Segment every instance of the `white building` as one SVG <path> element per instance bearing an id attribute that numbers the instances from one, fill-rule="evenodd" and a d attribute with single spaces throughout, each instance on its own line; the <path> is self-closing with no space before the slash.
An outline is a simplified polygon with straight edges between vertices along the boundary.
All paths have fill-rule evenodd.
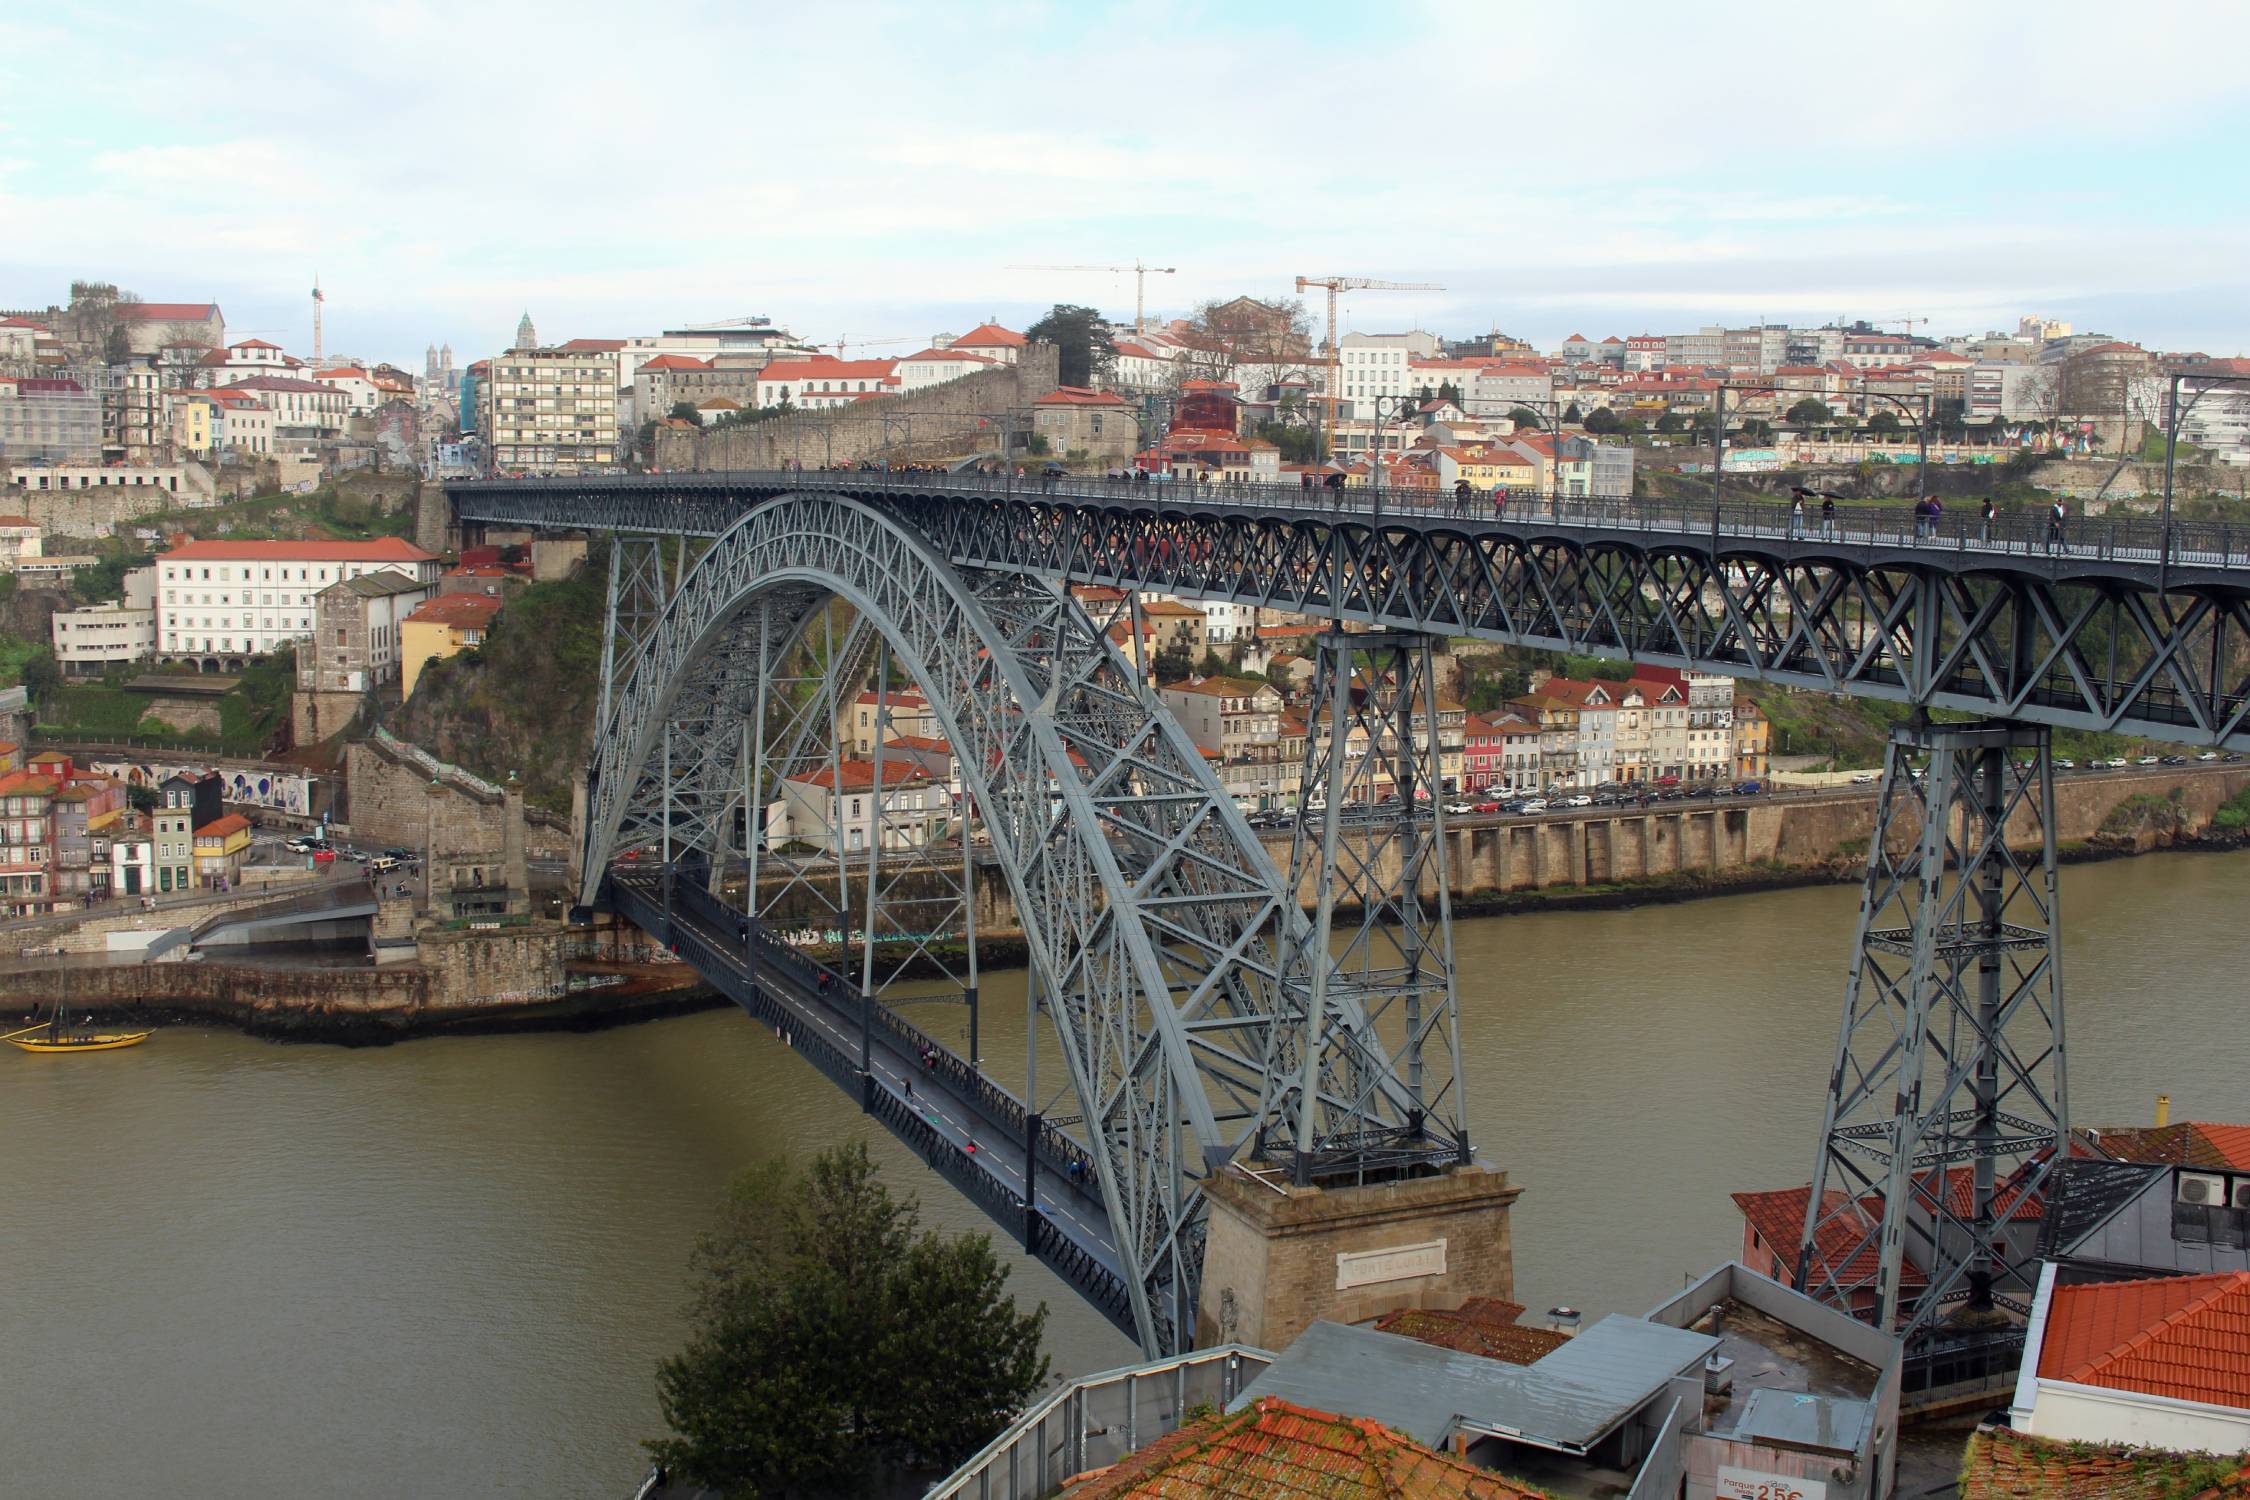
<path id="1" fill-rule="evenodd" d="M 253 396 L 273 413 L 275 443 L 303 446 L 333 440 L 340 435 L 349 413 L 349 399 L 343 392 L 323 383 L 287 376 L 255 376 L 233 382 L 227 389 Z"/>
<path id="2" fill-rule="evenodd" d="M 2028 1337 L 2009 1420 L 2017 1432 L 2063 1441 L 2236 1455 L 2250 1448 L 2250 1402 L 2241 1371 L 2250 1368 L 2250 1270 L 2058 1286 L 2058 1267 L 2051 1261 L 2044 1266 L 2028 1324 Z M 2230 1179 L 2250 1184 L 2250 1175 Z"/>
<path id="3" fill-rule="evenodd" d="M 940 347 L 985 357 L 1002 364 L 1015 364 L 1027 341 L 1024 335 L 994 323 L 986 323 L 957 338 L 932 340 Z"/>
<path id="4" fill-rule="evenodd" d="M 896 372 L 897 360 L 842 360 L 823 355 L 809 359 L 776 361 L 759 370 L 756 386 L 756 404 L 762 408 L 788 403 L 805 405 L 807 396 L 815 394 L 838 398 L 861 394 L 897 391 L 902 383 Z"/>
<path id="5" fill-rule="evenodd" d="M 1162 390 L 1170 383 L 1175 351 L 1166 346 L 1155 346 L 1138 339 L 1120 339 L 1115 342 L 1115 353 L 1109 372 L 1109 384 L 1119 390 L 1146 391 Z"/>
<path id="6" fill-rule="evenodd" d="M 13 571 L 21 560 L 40 557 L 43 550 L 43 537 L 39 525 L 29 517 L 17 515 L 0 515 L 0 571 Z"/>
<path id="7" fill-rule="evenodd" d="M 156 569 L 154 565 L 128 570 L 122 579 L 122 597 L 68 611 L 57 611 L 52 617 L 52 645 L 58 665 L 64 673 L 92 674 L 110 665 L 143 661 L 154 655 L 156 644 Z"/>
<path id="8" fill-rule="evenodd" d="M 1377 398 L 1396 398 L 1412 395 L 1425 383 L 1414 369 L 1414 361 L 1436 358 L 1442 345 L 1436 335 L 1417 330 L 1396 334 L 1345 333 L 1338 341 L 1338 363 L 1339 395 L 1348 400 L 1371 403 Z M 1370 403 L 1363 411 L 1372 416 L 1375 408 Z"/>
<path id="9" fill-rule="evenodd" d="M 352 414 L 372 413 L 385 397 L 366 370 L 354 367 L 345 367 L 315 372 L 310 378 L 344 393 Z"/>
<path id="10" fill-rule="evenodd" d="M 31 492 L 143 487 L 191 503 L 198 496 L 209 499 L 210 481 L 208 472 L 193 464 L 106 465 L 88 463 L 14 468 L 10 476 L 12 482 Z M 152 496 L 152 506 L 165 504 L 166 500 Z"/>
<path id="11" fill-rule="evenodd" d="M 600 349 L 518 349 L 491 358 L 481 398 L 489 423 L 487 442 L 492 465 L 498 470 L 570 474 L 607 469 L 617 461 L 619 387 L 616 352 Z"/>
<path id="12" fill-rule="evenodd" d="M 872 760 L 846 759 L 803 776 L 782 779 L 779 798 L 767 807 L 766 847 L 776 851 L 795 841 L 824 853 L 864 851 L 878 835 L 883 849 L 911 848 L 945 837 L 954 815 L 952 795 L 944 783 L 927 775 L 913 759 L 885 755 L 882 764 L 881 809 L 878 815 L 875 783 L 876 767 Z"/>
<path id="13" fill-rule="evenodd" d="M 209 392 L 213 407 L 211 418 L 213 447 L 217 452 L 250 457 L 271 455 L 274 451 L 276 423 L 274 410 L 251 393 L 222 388 Z"/>
<path id="14" fill-rule="evenodd" d="M 1517 363 L 1484 364 L 1477 372 L 1471 385 L 1462 389 L 1468 414 L 1474 416 L 1505 415 L 1513 406 L 1524 405 L 1543 414 L 1553 397 L 1552 373 L 1539 366 Z"/>
<path id="15" fill-rule="evenodd" d="M 157 652 L 163 659 L 198 661 L 210 668 L 223 659 L 239 660 L 276 649 L 307 635 L 314 628 L 315 596 L 339 581 L 389 570 L 435 585 L 441 571 L 438 559 L 400 538 L 364 542 L 192 541 L 157 559 Z"/>
<path id="16" fill-rule="evenodd" d="M 2221 462 L 2250 465 L 2250 386 L 2200 386 L 2192 380 L 2182 383 L 2180 400 L 2183 411 L 2179 429 L 2180 440 L 2210 450 Z M 2211 373 L 2237 377 L 2250 376 L 2250 359 L 2228 359 L 2197 367 Z M 2168 381 L 2164 399 L 2170 398 Z"/>
<path id="17" fill-rule="evenodd" d="M 900 391 L 910 391 L 948 382 L 984 370 L 998 368 L 1001 362 L 984 356 L 955 349 L 930 349 L 908 356 L 896 363 Z"/>

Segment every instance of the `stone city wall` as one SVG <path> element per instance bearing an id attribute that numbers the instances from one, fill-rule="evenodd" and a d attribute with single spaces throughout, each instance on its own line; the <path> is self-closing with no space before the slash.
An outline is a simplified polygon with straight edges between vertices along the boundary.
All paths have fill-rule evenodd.
<path id="1" fill-rule="evenodd" d="M 1032 344 L 1021 350 L 1018 363 L 907 393 L 884 396 L 837 410 L 803 411 L 757 423 L 713 431 L 658 430 L 654 461 L 663 470 L 775 469 L 790 461 L 810 468 L 851 463 L 879 455 L 906 460 L 999 451 L 1007 417 L 1058 386 L 1058 352 L 1052 345 Z"/>

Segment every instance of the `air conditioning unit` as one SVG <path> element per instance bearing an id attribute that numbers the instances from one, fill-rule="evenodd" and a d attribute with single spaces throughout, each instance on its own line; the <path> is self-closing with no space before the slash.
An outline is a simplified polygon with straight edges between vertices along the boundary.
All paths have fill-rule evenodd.
<path id="1" fill-rule="evenodd" d="M 2181 1172 L 2176 1181 L 2176 1201 L 2186 1204 L 2220 1206 L 2227 1202 L 2227 1179 L 2219 1174 L 2196 1172 Z"/>
<path id="2" fill-rule="evenodd" d="M 2232 1180 L 2230 1200 L 2232 1207 L 2238 1210 L 2250 1211 L 2250 1177 L 2239 1177 Z"/>

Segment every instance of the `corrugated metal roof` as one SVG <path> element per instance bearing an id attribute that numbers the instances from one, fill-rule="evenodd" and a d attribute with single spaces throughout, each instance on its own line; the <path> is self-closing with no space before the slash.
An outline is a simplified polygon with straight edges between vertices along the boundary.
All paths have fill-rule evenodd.
<path id="1" fill-rule="evenodd" d="M 1700 1374 L 1701 1363 L 1720 1341 L 1713 1337 L 1614 1315 L 1531 1365 L 1518 1367 L 1364 1328 L 1319 1321 L 1306 1331 L 1244 1392 L 1237 1405 L 1268 1395 L 1320 1410 L 1369 1417 L 1430 1447 L 1442 1444 L 1457 1426 L 1504 1433 L 1573 1452 L 1588 1447 L 1682 1373 Z"/>

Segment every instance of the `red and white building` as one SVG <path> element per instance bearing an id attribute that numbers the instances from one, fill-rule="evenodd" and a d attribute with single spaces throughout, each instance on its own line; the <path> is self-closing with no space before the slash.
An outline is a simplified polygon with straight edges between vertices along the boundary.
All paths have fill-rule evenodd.
<path id="1" fill-rule="evenodd" d="M 987 356 L 960 350 L 931 348 L 909 356 L 897 362 L 896 371 L 901 391 L 910 391 L 949 382 L 983 370 L 998 368 L 1003 362 Z"/>
<path id="2" fill-rule="evenodd" d="M 895 360 L 842 360 L 824 355 L 770 363 L 757 373 L 756 406 L 840 404 L 850 396 L 892 393 L 901 388 Z M 812 399 L 817 397 L 831 398 L 823 403 Z"/>
<path id="3" fill-rule="evenodd" d="M 435 588 L 442 568 L 437 558 L 401 538 L 361 542 L 189 541 L 157 558 L 157 652 L 163 660 L 197 662 L 209 670 L 238 667 L 249 658 L 294 643 L 314 629 L 316 595 L 336 583 L 389 570 Z"/>
<path id="4" fill-rule="evenodd" d="M 955 351 L 985 357 L 1002 364 L 1015 364 L 1027 342 L 1024 335 L 988 321 L 960 337 L 947 341 L 943 347 Z"/>

